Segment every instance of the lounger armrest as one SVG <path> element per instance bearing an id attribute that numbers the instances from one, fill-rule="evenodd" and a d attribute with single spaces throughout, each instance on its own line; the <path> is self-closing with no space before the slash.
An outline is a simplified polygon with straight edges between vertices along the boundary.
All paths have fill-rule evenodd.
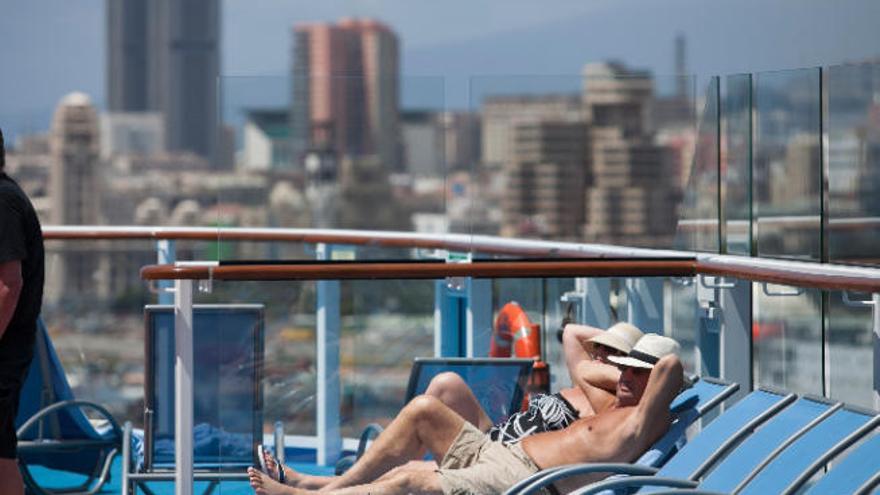
<path id="1" fill-rule="evenodd" d="M 534 493 L 556 481 L 573 476 L 598 472 L 618 474 L 650 476 L 657 472 L 656 468 L 646 466 L 624 463 L 584 463 L 556 467 L 543 470 L 519 482 L 506 491 L 504 495 L 524 495 Z"/>
<path id="2" fill-rule="evenodd" d="M 670 478 L 665 478 L 653 476 L 633 476 L 631 477 L 597 482 L 572 492 L 571 495 L 591 495 L 602 491 L 611 489 L 628 488 L 650 485 L 651 486 L 662 486 L 674 488 L 694 488 L 698 485 L 694 481 Z"/>
<path id="3" fill-rule="evenodd" d="M 364 429 L 360 437 L 358 447 L 356 453 L 356 459 L 360 459 L 365 451 L 369 441 L 377 437 L 384 429 L 382 426 L 376 423 L 369 423 Z"/>
<path id="4" fill-rule="evenodd" d="M 86 408 L 93 409 L 106 419 L 110 425 L 115 437 L 121 439 L 122 435 L 122 430 L 111 414 L 101 405 L 91 402 L 83 400 L 68 400 L 55 403 L 40 410 L 19 427 L 17 431 L 17 436 L 22 437 L 32 427 L 46 416 L 58 410 L 73 407 Z"/>

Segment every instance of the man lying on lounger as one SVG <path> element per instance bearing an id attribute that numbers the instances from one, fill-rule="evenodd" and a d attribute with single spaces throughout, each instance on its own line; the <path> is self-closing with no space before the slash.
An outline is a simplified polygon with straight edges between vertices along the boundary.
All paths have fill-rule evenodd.
<path id="1" fill-rule="evenodd" d="M 515 443 L 532 434 L 563 429 L 579 418 L 589 417 L 613 406 L 620 370 L 609 360 L 609 356 L 625 356 L 644 334 L 630 323 L 617 323 L 607 330 L 576 324 L 566 324 L 563 333 L 563 351 L 573 386 L 550 395 L 532 394 L 525 410 L 516 413 L 494 425 L 469 387 L 457 373 L 451 372 L 440 373 L 432 379 L 424 394 L 434 397 L 495 441 Z M 299 488 L 320 489 L 335 480 L 335 476 L 315 476 L 299 473 L 286 466 L 279 472 L 276 461 L 263 451 L 262 456 L 268 473 L 275 479 Z M 435 461 L 420 461 L 425 453 L 419 453 L 407 468 L 437 469 Z"/>
<path id="2" fill-rule="evenodd" d="M 517 443 L 494 442 L 485 434 L 433 397 L 424 395 L 412 400 L 351 469 L 325 486 L 321 491 L 339 494 L 390 493 L 434 493 L 439 494 L 500 493 L 522 479 L 542 469 L 579 462 L 632 462 L 667 430 L 671 421 L 669 405 L 683 385 L 683 370 L 677 355 L 679 347 L 674 340 L 649 333 L 639 341 L 628 356 L 610 358 L 622 371 L 616 390 L 616 400 L 612 407 L 591 417 L 577 420 L 566 429 L 532 435 Z M 280 484 L 261 471 L 250 468 L 250 484 L 258 495 L 311 493 L 305 490 Z M 439 469 L 407 468 L 406 462 L 425 450 L 442 460 Z"/>

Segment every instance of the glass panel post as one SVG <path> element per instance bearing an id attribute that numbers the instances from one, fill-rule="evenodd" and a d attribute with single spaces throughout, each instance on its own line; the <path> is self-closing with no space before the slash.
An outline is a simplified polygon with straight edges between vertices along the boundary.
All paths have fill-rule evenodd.
<path id="1" fill-rule="evenodd" d="M 340 429 L 340 390 L 339 367 L 340 315 L 340 284 L 338 280 L 319 280 L 317 284 L 317 330 L 316 341 L 317 348 L 316 357 L 317 385 L 317 464 L 328 465 L 336 462 L 340 455 L 342 444 Z M 325 244 L 318 244 L 317 249 L 317 258 L 321 260 L 332 260 L 332 247 Z"/>
<path id="2" fill-rule="evenodd" d="M 740 384 L 740 388 L 734 397 L 742 397 L 752 389 L 752 283 L 742 280 L 738 280 L 735 286 L 725 290 L 721 290 L 720 303 L 722 312 L 720 342 L 720 359 L 721 377 L 726 380 L 732 381 Z"/>
<path id="3" fill-rule="evenodd" d="M 175 285 L 174 301 L 175 305 L 175 410 L 175 495 L 192 495 L 193 491 L 193 353 L 192 280 L 176 280 Z"/>
<path id="4" fill-rule="evenodd" d="M 467 357 L 487 357 L 492 335 L 492 281 L 488 279 L 467 278 L 466 283 L 466 322 L 465 329 L 467 334 L 466 349 Z"/>
<path id="5" fill-rule="evenodd" d="M 627 302 L 629 321 L 644 332 L 649 333 L 663 333 L 663 285 L 664 279 L 655 277 L 653 278 L 634 278 L 626 280 Z"/>
<path id="6" fill-rule="evenodd" d="M 157 260 L 158 264 L 170 264 L 176 262 L 176 246 L 174 240 L 166 239 L 161 239 L 156 242 Z M 172 288 L 173 282 L 166 280 L 158 281 L 157 285 L 159 290 L 158 295 L 158 304 L 173 304 L 173 300 L 174 296 L 168 291 L 164 289 Z"/>

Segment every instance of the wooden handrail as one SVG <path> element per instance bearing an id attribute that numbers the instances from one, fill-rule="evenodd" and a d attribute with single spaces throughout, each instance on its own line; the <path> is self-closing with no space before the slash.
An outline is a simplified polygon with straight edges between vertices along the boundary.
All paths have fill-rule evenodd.
<path id="1" fill-rule="evenodd" d="M 257 280 L 321 280 L 364 279 L 441 279 L 447 277 L 506 278 L 559 277 L 610 277 L 625 276 L 640 277 L 663 276 L 693 276 L 695 267 L 695 260 L 528 260 L 478 261 L 466 263 L 420 262 L 326 262 L 279 264 L 240 264 L 205 266 L 150 265 L 141 269 L 141 278 L 148 280 L 186 279 L 197 280 L 202 279 L 252 281 Z"/>
<path id="2" fill-rule="evenodd" d="M 208 278 L 235 280 L 375 279 L 440 278 L 451 276 L 496 277 L 651 276 L 692 276 L 698 274 L 732 277 L 747 280 L 829 290 L 880 292 L 880 269 L 831 264 L 647 249 L 602 245 L 504 238 L 489 236 L 458 234 L 434 235 L 398 232 L 316 229 L 232 228 L 205 228 L 58 226 L 46 226 L 43 237 L 51 240 L 148 239 L 262 241 L 341 244 L 404 248 L 438 249 L 544 259 L 508 261 L 508 265 L 472 263 L 467 264 L 439 263 L 429 265 L 416 261 L 406 264 L 353 263 L 334 267 L 320 262 L 292 265 L 281 264 L 207 268 L 150 266 L 141 271 L 145 279 Z M 649 273 L 644 265 L 625 265 L 649 260 L 656 262 Z M 607 260 L 610 264 L 601 266 L 589 263 L 578 265 L 578 260 L 589 261 Z M 682 273 L 682 262 L 693 267 Z"/>

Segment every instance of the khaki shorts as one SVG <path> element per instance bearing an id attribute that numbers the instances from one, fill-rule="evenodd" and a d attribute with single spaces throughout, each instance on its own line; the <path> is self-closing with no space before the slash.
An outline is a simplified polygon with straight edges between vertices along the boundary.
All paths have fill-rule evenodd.
<path id="1" fill-rule="evenodd" d="M 466 421 L 462 429 L 444 457 L 437 472 L 440 476 L 440 483 L 444 494 L 450 495 L 469 494 L 496 494 L 501 493 L 517 482 L 540 470 L 539 467 L 529 458 L 518 444 L 507 445 L 490 440 L 488 436 Z"/>

